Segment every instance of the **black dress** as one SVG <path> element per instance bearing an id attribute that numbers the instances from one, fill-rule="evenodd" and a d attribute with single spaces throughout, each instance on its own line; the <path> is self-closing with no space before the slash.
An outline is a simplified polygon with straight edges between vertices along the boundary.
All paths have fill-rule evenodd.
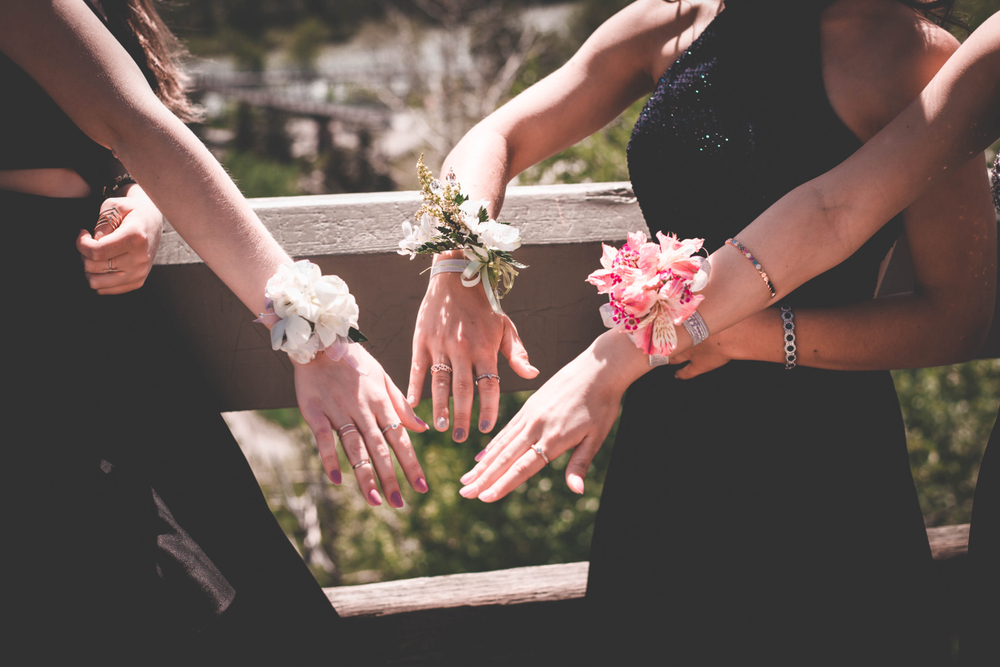
<path id="1" fill-rule="evenodd" d="M 7 319 L 4 414 L 7 473 L 3 486 L 7 531 L 3 570 L 4 643 L 11 655 L 31 656 L 31 664 L 63 664 L 65 658 L 95 657 L 103 664 L 256 663 L 277 657 L 331 657 L 345 650 L 334 642 L 338 616 L 273 517 L 245 459 L 220 416 L 216 403 L 149 286 L 122 296 L 99 296 L 87 285 L 74 241 L 81 228 L 94 228 L 101 198 L 57 199 L 0 191 L 0 213 L 6 246 Z M 0 106 L 0 169 L 69 167 L 81 174 L 96 193 L 110 178 L 111 154 L 81 133 L 34 81 L 0 52 L 0 83 L 6 99 Z"/>
<path id="2" fill-rule="evenodd" d="M 780 364 L 734 361 L 687 382 L 674 379 L 671 366 L 654 369 L 628 389 L 593 539 L 587 597 L 596 637 L 612 661 L 629 655 L 654 664 L 883 664 L 938 664 L 946 648 L 936 631 L 932 560 L 908 462 L 903 423 L 889 372 L 840 372 L 801 367 L 788 371 Z M 650 230 L 704 238 L 708 250 L 719 248 L 788 191 L 844 161 L 861 144 L 829 106 L 821 75 L 818 2 L 754 3 L 732 1 L 664 75 L 634 127 L 628 154 L 632 184 Z M 902 228 L 898 218 L 889 223 L 845 263 L 802 286 L 785 300 L 792 307 L 832 307 L 872 299 L 880 264 Z"/>

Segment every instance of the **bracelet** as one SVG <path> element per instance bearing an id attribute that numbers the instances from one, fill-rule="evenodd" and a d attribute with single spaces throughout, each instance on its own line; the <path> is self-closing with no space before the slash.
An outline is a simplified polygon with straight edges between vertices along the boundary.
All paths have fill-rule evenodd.
<path id="1" fill-rule="evenodd" d="M 774 287 L 758 260 L 753 257 L 749 250 L 738 241 L 733 238 L 726 240 L 726 245 L 731 245 L 739 250 L 750 261 L 761 276 L 771 294 L 771 299 L 777 295 Z"/>
<path id="2" fill-rule="evenodd" d="M 700 314 L 696 311 L 683 321 L 682 324 L 692 339 L 692 347 L 697 345 L 705 340 L 710 334 L 707 326 Z"/>
<path id="3" fill-rule="evenodd" d="M 119 175 L 109 184 L 104 187 L 103 192 L 103 197 L 107 199 L 113 196 L 116 191 L 125 185 L 132 184 L 136 184 L 136 180 L 127 173 Z"/>
<path id="4" fill-rule="evenodd" d="M 440 273 L 463 273 L 470 263 L 466 260 L 452 259 L 446 259 L 440 260 L 432 264 L 430 271 L 430 279 Z"/>
<path id="5" fill-rule="evenodd" d="M 796 367 L 797 358 L 796 337 L 795 332 L 794 315 L 791 307 L 783 304 L 780 309 L 783 326 L 783 334 L 785 358 L 785 370 L 791 370 Z"/>

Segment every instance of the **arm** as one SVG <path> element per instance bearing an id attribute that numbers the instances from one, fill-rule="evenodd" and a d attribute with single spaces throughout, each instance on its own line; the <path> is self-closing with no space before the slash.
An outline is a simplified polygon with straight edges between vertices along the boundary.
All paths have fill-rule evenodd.
<path id="1" fill-rule="evenodd" d="M 871 353 L 861 345 L 850 351 L 828 339 L 817 345 L 799 343 L 799 349 L 815 349 L 815 358 L 806 353 L 807 362 L 852 368 L 945 362 L 935 360 L 961 358 L 975 352 L 991 316 L 995 269 L 995 227 L 987 207 L 981 160 L 969 162 L 970 149 L 980 150 L 997 127 L 996 20 L 989 21 L 985 40 L 972 41 L 971 57 L 944 71 L 903 115 L 840 167 L 784 197 L 755 222 L 756 234 L 740 235 L 767 269 L 781 296 L 849 256 L 886 221 L 925 189 L 938 167 L 926 162 L 927 135 L 940 144 L 929 155 L 951 169 L 961 165 L 954 182 L 931 191 L 907 212 L 905 222 L 917 271 L 917 293 L 881 303 L 862 306 L 862 316 L 878 316 Z M 602 351 L 594 345 L 569 365 L 577 376 L 558 374 L 531 398 L 522 411 L 492 443 L 478 465 L 463 478 L 462 495 L 494 502 L 543 467 L 544 459 L 528 448 L 533 442 L 552 458 L 575 446 L 566 474 L 569 488 L 582 492 L 584 474 L 612 424 L 623 389 L 646 370 L 631 356 L 620 356 L 621 367 L 601 366 Z M 772 302 L 751 265 L 728 246 L 713 254 L 713 277 L 700 310 L 711 331 L 719 332 Z M 872 109 L 844 107 L 837 110 L 857 135 L 867 139 L 893 114 L 894 101 L 905 97 L 905 80 L 896 80 L 891 73 L 872 89 L 891 91 Z M 854 318 L 831 322 L 831 314 L 805 314 L 805 330 L 833 325 L 837 341 L 856 341 L 863 333 Z M 968 84 L 970 79 L 984 84 L 979 95 L 960 97 L 958 112 L 946 108 L 939 94 L 954 87 L 956 78 Z M 946 317 L 959 317 L 968 331 L 956 339 L 936 308 L 945 308 Z M 615 407 L 598 418 L 592 392 Z M 920 60 L 915 69 L 925 80 L 933 73 L 934 63 Z M 971 277 L 956 278 L 955 265 L 972 264 Z M 594 415 L 590 424 L 573 424 L 572 412 Z M 690 338 L 682 334 L 677 357 L 690 345 Z M 980 124 L 953 125 L 957 118 L 981 120 Z M 907 342 L 900 350 L 892 337 L 902 335 Z M 915 58 L 939 55 L 916 50 Z M 837 356 L 854 354 L 845 365 Z M 899 157 L 899 141 L 905 145 L 905 157 Z M 831 100 L 837 108 L 836 85 Z"/>
<path id="2" fill-rule="evenodd" d="M 13 0 L 0 4 L 0 49 L 37 81 L 83 132 L 96 142 L 111 149 L 181 235 L 253 313 L 264 311 L 264 286 L 279 265 L 291 260 L 264 228 L 228 176 L 199 140 L 157 100 L 135 63 L 84 3 L 70 0 L 31 1 Z M 369 371 L 361 378 L 346 364 L 334 363 L 321 354 L 311 364 L 294 364 L 297 395 L 303 415 L 316 437 L 325 469 L 335 483 L 341 479 L 332 430 L 351 422 L 360 430 L 344 441 L 351 463 L 370 457 L 391 503 L 399 507 L 402 503 L 385 438 L 395 450 L 411 485 L 426 491 L 426 484 L 405 432 L 399 428 L 383 438 L 381 428 L 401 419 L 407 427 L 422 430 L 422 426 L 379 365 L 359 346 L 350 346 L 353 359 Z M 358 468 L 358 482 L 370 504 L 380 504 L 372 465 Z M 105 262 L 110 258 L 99 254 L 95 261 Z"/>
<path id="3" fill-rule="evenodd" d="M 625 8 L 599 28 L 564 66 L 502 107 L 471 130 L 447 156 L 443 169 L 453 168 L 472 199 L 489 199 L 491 216 L 498 216 L 507 183 L 521 171 L 571 145 L 606 125 L 640 96 L 651 91 L 658 77 L 690 44 L 701 25 L 711 20 L 704 8 L 686 3 L 669 4 L 653 0 L 641 0 Z M 493 314 L 482 291 L 462 287 L 458 274 L 440 274 L 431 279 L 417 319 L 413 345 L 413 362 L 407 395 L 412 406 L 419 401 L 426 373 L 432 364 L 445 363 L 453 367 L 453 374 L 435 373 L 432 380 L 434 427 L 444 431 L 449 424 L 448 397 L 453 392 L 455 399 L 454 440 L 463 441 L 469 432 L 475 375 L 496 372 L 497 350 L 504 352 L 513 370 L 523 377 L 534 377 L 538 371 L 531 364 L 511 320 Z M 481 404 L 478 427 L 486 433 L 495 425 L 500 386 L 493 378 L 479 381 Z"/>

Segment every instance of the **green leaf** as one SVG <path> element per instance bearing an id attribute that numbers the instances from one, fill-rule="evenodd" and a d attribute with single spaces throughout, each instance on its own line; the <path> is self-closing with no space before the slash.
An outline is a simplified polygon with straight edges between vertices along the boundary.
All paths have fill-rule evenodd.
<path id="1" fill-rule="evenodd" d="M 349 329 L 348 338 L 355 343 L 360 343 L 367 342 L 368 338 L 361 332 L 357 329 L 352 327 Z"/>

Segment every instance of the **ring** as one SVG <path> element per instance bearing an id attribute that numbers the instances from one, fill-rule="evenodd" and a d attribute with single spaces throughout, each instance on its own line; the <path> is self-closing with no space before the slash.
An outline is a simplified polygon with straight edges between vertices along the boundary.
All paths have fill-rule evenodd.
<path id="1" fill-rule="evenodd" d="M 109 226 L 111 229 L 105 232 L 107 234 L 116 230 L 120 225 L 123 220 L 123 218 L 116 206 L 112 205 L 113 206 L 101 213 L 95 225 L 94 232 L 96 235 L 98 228 L 104 225 Z"/>
<path id="2" fill-rule="evenodd" d="M 540 445 L 536 444 L 530 448 L 544 460 L 546 464 L 549 464 L 550 462 L 548 458 L 542 450 Z"/>
<path id="3" fill-rule="evenodd" d="M 353 423 L 349 423 L 338 429 L 338 434 L 342 439 L 345 434 L 358 431 L 357 427 Z"/>
<path id="4" fill-rule="evenodd" d="M 493 373 L 485 373 L 479 375 L 475 377 L 475 383 L 485 378 L 494 379 L 499 383 L 500 382 L 500 378 L 497 374 Z"/>
<path id="5" fill-rule="evenodd" d="M 382 429 L 382 433 L 384 434 L 389 430 L 395 430 L 399 427 L 400 423 L 398 422 L 393 422 L 393 423 L 386 427 Z"/>
<path id="6" fill-rule="evenodd" d="M 370 460 L 366 459 L 361 461 L 357 464 L 353 465 L 353 469 L 357 469 L 362 466 L 366 464 L 371 464 Z"/>
<path id="7" fill-rule="evenodd" d="M 453 371 L 452 366 L 442 363 L 438 363 L 431 366 L 430 371 L 431 373 L 442 372 L 446 372 L 452 375 Z"/>
<path id="8" fill-rule="evenodd" d="M 108 259 L 108 268 L 102 272 L 106 274 L 111 273 L 115 273 L 120 272 L 114 268 L 113 262 L 114 258 L 113 257 Z"/>

